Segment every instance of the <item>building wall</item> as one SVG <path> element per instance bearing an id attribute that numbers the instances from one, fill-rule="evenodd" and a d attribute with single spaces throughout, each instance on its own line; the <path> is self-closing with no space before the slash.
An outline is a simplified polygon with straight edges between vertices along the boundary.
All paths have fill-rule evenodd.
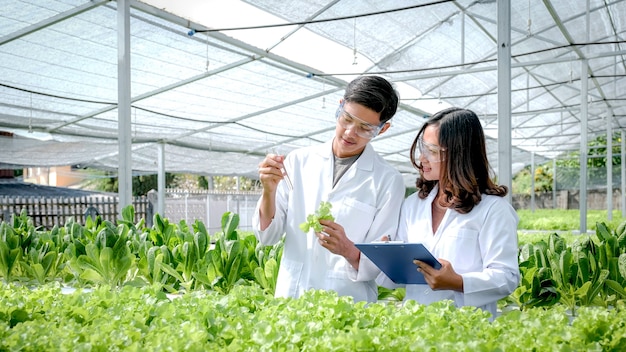
<path id="1" fill-rule="evenodd" d="M 14 171 L 11 169 L 0 169 L 0 178 L 13 178 L 14 176 Z M 0 136 L 8 137 L 12 137 L 13 135 L 12 133 L 4 131 L 0 131 Z"/>
<path id="2" fill-rule="evenodd" d="M 59 166 L 55 167 L 45 167 L 25 168 L 24 171 L 23 178 L 24 182 L 51 186 L 64 187 L 68 187 L 76 184 L 83 180 L 83 178 L 81 174 L 70 166 Z"/>
<path id="3" fill-rule="evenodd" d="M 14 171 L 11 169 L 0 169 L 0 178 L 13 178 L 14 176 Z"/>

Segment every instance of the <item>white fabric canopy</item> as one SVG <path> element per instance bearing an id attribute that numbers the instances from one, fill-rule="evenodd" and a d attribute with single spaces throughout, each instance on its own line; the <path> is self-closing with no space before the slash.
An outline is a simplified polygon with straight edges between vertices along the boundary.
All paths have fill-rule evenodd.
<path id="1" fill-rule="evenodd" d="M 256 168 L 263 155 L 275 148 L 284 153 L 294 148 L 323 142 L 333 137 L 335 110 L 346 83 L 359 74 L 374 73 L 390 78 L 401 92 L 401 107 L 388 132 L 372 141 L 374 148 L 403 173 L 410 186 L 416 174 L 409 160 L 409 147 L 426 116 L 451 105 L 472 109 L 480 116 L 489 138 L 488 147 L 493 168 L 498 166 L 497 29 L 497 1 L 455 1 L 257 0 L 251 1 L 147 0 L 131 2 L 130 28 L 132 169 L 141 172 L 157 172 L 158 145 L 165 145 L 165 171 L 217 175 L 243 175 L 256 178 Z M 0 5 L 0 130 L 13 133 L 14 137 L 0 137 L 0 167 L 75 165 L 112 169 L 118 168 L 117 2 L 101 0 L 3 0 Z M 528 165 L 534 152 L 536 164 L 580 148 L 581 128 L 586 128 L 590 139 L 606 134 L 607 122 L 618 132 L 626 126 L 626 1 L 531 0 L 511 2 L 511 88 L 512 167 Z M 581 62 L 588 60 L 588 127 L 581 126 Z"/>

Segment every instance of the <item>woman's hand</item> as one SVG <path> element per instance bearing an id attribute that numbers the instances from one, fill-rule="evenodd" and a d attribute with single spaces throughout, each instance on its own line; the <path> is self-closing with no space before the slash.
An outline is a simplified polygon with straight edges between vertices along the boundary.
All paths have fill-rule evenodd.
<path id="1" fill-rule="evenodd" d="M 440 269 L 436 269 L 426 263 L 419 260 L 415 260 L 413 261 L 416 265 L 419 272 L 423 274 L 426 282 L 432 290 L 452 290 L 460 292 L 463 292 L 463 277 L 455 272 L 450 262 L 442 259 L 438 259 L 442 266 Z"/>
<path id="2" fill-rule="evenodd" d="M 340 225 L 330 220 L 319 220 L 323 228 L 322 232 L 316 233 L 320 245 L 335 254 L 345 257 L 354 268 L 358 270 L 360 257 L 360 252 L 351 240 L 346 236 L 344 228 Z"/>

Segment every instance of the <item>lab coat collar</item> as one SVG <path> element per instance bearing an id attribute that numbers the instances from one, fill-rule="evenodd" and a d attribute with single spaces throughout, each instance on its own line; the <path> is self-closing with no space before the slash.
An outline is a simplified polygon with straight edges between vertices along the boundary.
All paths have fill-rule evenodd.
<path id="1" fill-rule="evenodd" d="M 359 157 L 355 163 L 356 167 L 363 170 L 372 171 L 374 167 L 374 163 L 376 158 L 378 157 L 374 149 L 370 143 L 368 143 L 360 157 Z M 333 156 L 332 151 L 332 145 L 333 139 L 322 144 L 320 144 L 316 151 L 318 155 L 319 155 L 323 158 L 332 160 Z"/>

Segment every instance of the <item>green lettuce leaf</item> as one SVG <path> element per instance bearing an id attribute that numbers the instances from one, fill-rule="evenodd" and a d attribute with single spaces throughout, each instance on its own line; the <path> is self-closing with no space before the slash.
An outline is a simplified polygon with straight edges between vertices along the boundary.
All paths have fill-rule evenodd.
<path id="1" fill-rule="evenodd" d="M 330 220 L 334 221 L 334 217 L 331 213 L 332 204 L 329 202 L 322 201 L 319 207 L 314 214 L 309 214 L 307 217 L 306 222 L 301 223 L 299 226 L 303 232 L 308 233 L 311 228 L 316 232 L 322 232 L 322 226 L 319 221 L 322 220 Z"/>

